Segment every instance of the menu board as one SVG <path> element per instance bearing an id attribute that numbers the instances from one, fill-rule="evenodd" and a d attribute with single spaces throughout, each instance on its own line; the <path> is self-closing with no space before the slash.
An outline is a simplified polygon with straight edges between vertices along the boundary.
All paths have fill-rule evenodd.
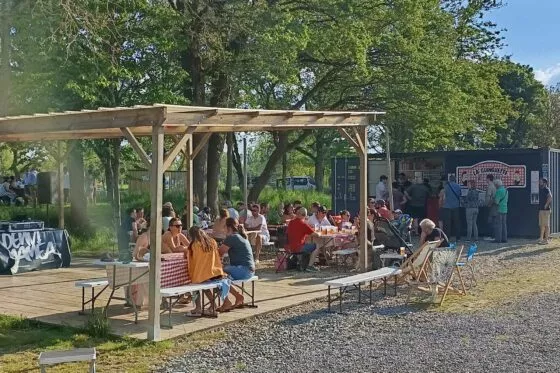
<path id="1" fill-rule="evenodd" d="M 359 165 L 357 160 L 349 160 L 346 171 L 346 198 L 347 202 L 353 203 L 359 201 L 359 186 L 360 174 Z"/>

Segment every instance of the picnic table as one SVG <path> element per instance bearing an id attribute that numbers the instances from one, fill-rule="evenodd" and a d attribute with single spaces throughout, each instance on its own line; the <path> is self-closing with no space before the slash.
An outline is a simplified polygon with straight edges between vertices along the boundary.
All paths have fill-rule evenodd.
<path id="1" fill-rule="evenodd" d="M 135 316 L 135 321 L 137 321 L 138 310 L 137 306 L 143 306 L 148 294 L 149 277 L 147 276 L 149 272 L 149 262 L 133 261 L 129 263 L 96 261 L 94 264 L 106 267 L 108 281 L 111 294 L 106 306 L 106 310 L 113 299 L 129 301 L 132 305 Z M 160 288 L 169 288 L 184 285 L 190 282 L 188 275 L 187 260 L 182 253 L 162 254 Z M 129 290 L 124 297 L 119 297 L 115 296 L 115 291 L 121 288 L 127 288 L 128 286 Z"/>

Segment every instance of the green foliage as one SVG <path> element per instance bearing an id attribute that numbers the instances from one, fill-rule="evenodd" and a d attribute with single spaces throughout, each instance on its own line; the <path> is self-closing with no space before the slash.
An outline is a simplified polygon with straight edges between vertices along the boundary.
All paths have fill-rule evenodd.
<path id="1" fill-rule="evenodd" d="M 97 338 L 108 338 L 110 334 L 110 324 L 108 318 L 104 314 L 103 310 L 96 309 L 93 313 L 89 315 L 84 328 L 84 333 L 92 337 Z"/>

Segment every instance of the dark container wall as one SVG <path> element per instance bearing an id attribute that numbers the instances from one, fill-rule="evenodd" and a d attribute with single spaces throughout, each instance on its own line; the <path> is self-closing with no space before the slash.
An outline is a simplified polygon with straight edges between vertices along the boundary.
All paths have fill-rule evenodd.
<path id="1" fill-rule="evenodd" d="M 480 162 L 489 161 L 496 161 L 505 163 L 509 165 L 526 165 L 525 182 L 525 188 L 508 188 L 509 197 L 508 210 L 508 234 L 512 237 L 538 237 L 539 230 L 538 223 L 538 204 L 531 204 L 531 171 L 538 171 L 541 176 L 543 153 L 547 153 L 547 150 L 541 149 L 504 149 L 500 150 L 490 150 L 468 151 L 448 152 L 445 156 L 445 168 L 447 173 L 455 173 L 458 166 L 472 166 Z M 491 231 L 491 227 L 488 223 L 488 208 L 481 208 L 478 221 L 479 235 L 490 235 Z M 466 227 L 464 209 L 462 209 L 462 213 L 463 227 Z M 463 237 L 466 233 L 466 228 L 463 231 Z"/>

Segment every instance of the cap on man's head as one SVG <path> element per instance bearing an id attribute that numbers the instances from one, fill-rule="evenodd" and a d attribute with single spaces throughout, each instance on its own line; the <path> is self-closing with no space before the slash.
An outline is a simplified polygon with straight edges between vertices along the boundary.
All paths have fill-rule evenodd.
<path id="1" fill-rule="evenodd" d="M 396 214 L 402 214 L 402 210 L 398 209 L 394 211 Z"/>
<path id="2" fill-rule="evenodd" d="M 320 206 L 317 208 L 317 212 L 323 213 L 327 213 L 327 210 L 325 206 Z"/>

